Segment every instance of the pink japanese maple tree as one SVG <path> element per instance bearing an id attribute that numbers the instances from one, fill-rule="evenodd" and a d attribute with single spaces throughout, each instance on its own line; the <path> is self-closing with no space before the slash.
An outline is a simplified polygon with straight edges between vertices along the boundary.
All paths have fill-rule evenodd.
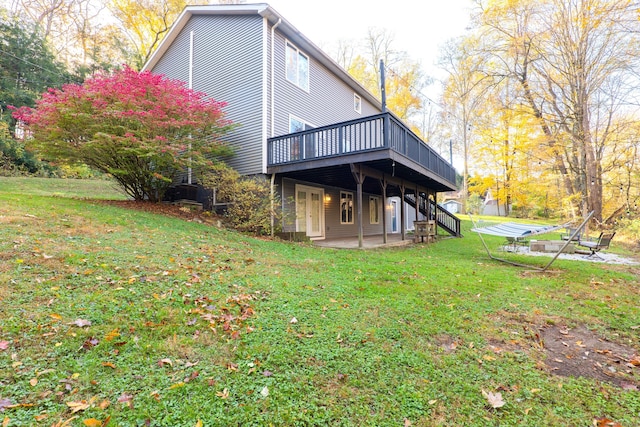
<path id="1" fill-rule="evenodd" d="M 87 79 L 83 85 L 69 84 L 59 89 L 50 89 L 38 100 L 35 108 L 22 107 L 14 111 L 13 116 L 26 124 L 30 136 L 27 144 L 47 160 L 68 163 L 80 162 L 113 176 L 127 194 L 137 200 L 159 201 L 176 175 L 189 167 L 196 169 L 221 156 L 230 154 L 230 150 L 221 141 L 221 137 L 232 128 L 223 111 L 224 103 L 207 98 L 204 94 L 189 89 L 181 82 L 148 72 L 139 72 L 126 67 L 111 74 L 99 74 Z"/>

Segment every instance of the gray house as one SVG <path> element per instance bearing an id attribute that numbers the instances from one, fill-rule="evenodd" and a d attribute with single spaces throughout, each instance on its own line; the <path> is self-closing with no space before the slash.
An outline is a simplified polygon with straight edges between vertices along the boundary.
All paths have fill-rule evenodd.
<path id="1" fill-rule="evenodd" d="M 236 154 L 228 163 L 242 174 L 266 176 L 280 194 L 286 219 L 280 227 L 285 231 L 303 233 L 311 239 L 319 239 L 355 236 L 381 235 L 385 242 L 389 232 L 404 233 L 410 227 L 407 209 L 411 206 L 415 220 L 427 218 L 436 220 L 441 228 L 454 235 L 460 236 L 459 220 L 434 204 L 436 192 L 455 190 L 455 172 L 452 166 L 422 141 L 392 113 L 383 110 L 381 102 L 267 4 L 187 6 L 143 69 L 187 82 L 188 86 L 227 103 L 226 116 L 239 126 L 226 139 Z"/>

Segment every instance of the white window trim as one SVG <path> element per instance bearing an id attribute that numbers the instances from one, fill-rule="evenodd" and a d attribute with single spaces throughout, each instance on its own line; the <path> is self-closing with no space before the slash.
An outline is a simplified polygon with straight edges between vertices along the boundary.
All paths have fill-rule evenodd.
<path id="1" fill-rule="evenodd" d="M 362 114 L 362 99 L 358 94 L 354 93 L 354 109 L 356 113 Z"/>
<path id="2" fill-rule="evenodd" d="M 317 126 L 313 125 L 315 124 L 310 123 L 303 119 L 293 114 L 289 114 L 288 127 L 289 125 L 288 130 L 290 134 L 291 132 L 291 121 L 294 120 L 302 123 L 306 126 L 310 127 L 311 128 L 316 128 Z"/>
<path id="3" fill-rule="evenodd" d="M 340 224 L 345 225 L 354 224 L 354 217 L 355 205 L 354 192 L 340 191 Z M 343 221 L 343 210 L 342 203 L 343 199 L 347 198 L 348 200 L 348 197 L 343 197 L 343 195 L 349 195 L 352 204 L 351 213 L 351 219 L 349 222 L 348 214 L 349 210 L 347 208 L 347 221 Z"/>
<path id="4" fill-rule="evenodd" d="M 286 39 L 285 40 L 285 80 L 293 84 L 302 90 L 308 93 L 310 92 L 310 84 L 311 62 L 310 57 L 305 53 L 297 47 L 297 45 L 290 41 Z M 288 75 L 288 71 L 286 57 L 288 50 L 289 45 L 296 51 L 298 55 L 301 55 L 306 58 L 308 67 L 307 72 L 306 78 L 307 78 L 306 84 L 306 88 L 302 86 L 298 80 L 299 74 L 299 68 L 296 72 L 296 80 L 295 82 L 289 79 Z"/>

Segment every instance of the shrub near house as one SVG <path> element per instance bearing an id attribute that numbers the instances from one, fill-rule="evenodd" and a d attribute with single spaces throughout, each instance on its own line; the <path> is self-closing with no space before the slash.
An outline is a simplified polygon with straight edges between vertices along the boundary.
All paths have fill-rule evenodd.
<path id="1" fill-rule="evenodd" d="M 27 143 L 45 159 L 68 164 L 83 163 L 113 176 L 127 194 L 136 200 L 160 201 L 176 174 L 188 167 L 202 168 L 211 162 L 207 160 L 230 152 L 219 140 L 232 126 L 223 111 L 225 103 L 206 98 L 204 94 L 189 89 L 181 82 L 148 72 L 139 72 L 126 67 L 112 74 L 100 74 L 88 79 L 82 85 L 68 84 L 59 89 L 51 89 L 42 95 L 35 108 L 22 107 L 13 112 L 14 117 L 26 124 L 33 137 Z"/>

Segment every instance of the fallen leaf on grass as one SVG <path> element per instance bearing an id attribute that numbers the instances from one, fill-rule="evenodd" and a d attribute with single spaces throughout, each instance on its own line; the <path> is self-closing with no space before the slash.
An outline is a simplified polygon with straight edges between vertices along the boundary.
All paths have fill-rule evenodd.
<path id="1" fill-rule="evenodd" d="M 482 389 L 482 394 L 487 400 L 491 407 L 496 409 L 501 407 L 505 405 L 506 403 L 503 399 L 501 394 L 500 392 L 494 393 L 490 392 L 486 392 Z"/>
<path id="2" fill-rule="evenodd" d="M 605 418 L 599 418 L 594 420 L 594 424 L 598 427 L 623 427 L 622 425 L 612 420 Z"/>
<path id="3" fill-rule="evenodd" d="M 128 393 L 124 393 L 116 400 L 120 403 L 125 403 L 127 407 L 132 408 L 133 406 L 133 395 L 127 394 Z"/>
<path id="4" fill-rule="evenodd" d="M 2 424 L 2 427 L 7 427 L 9 425 L 10 419 L 9 417 L 5 417 Z"/>
<path id="5" fill-rule="evenodd" d="M 11 401 L 7 399 L 3 398 L 0 398 L 0 412 L 4 411 L 5 409 L 6 408 L 12 405 Z"/>
<path id="6" fill-rule="evenodd" d="M 86 350 L 90 350 L 91 349 L 99 344 L 99 340 L 98 339 L 94 337 L 90 337 L 83 342 L 82 347 L 83 348 Z"/>
<path id="7" fill-rule="evenodd" d="M 88 427 L 101 427 L 103 426 L 103 422 L 97 419 L 93 418 L 91 418 L 83 420 L 83 424 Z"/>
<path id="8" fill-rule="evenodd" d="M 408 427 L 412 426 L 412 422 L 409 419 L 405 418 L 404 421 L 404 427 Z"/>
<path id="9" fill-rule="evenodd" d="M 81 328 L 91 326 L 92 322 L 88 320 L 78 318 L 80 319 L 76 319 L 73 323 L 72 321 L 71 324 L 75 325 Z"/>
<path id="10" fill-rule="evenodd" d="M 635 356 L 635 357 L 631 359 L 629 363 L 634 366 L 640 366 L 640 356 Z"/>
<path id="11" fill-rule="evenodd" d="M 9 341 L 1 340 L 0 341 L 0 351 L 2 351 L 8 349 L 10 343 Z"/>
<path id="12" fill-rule="evenodd" d="M 120 336 L 118 327 L 115 329 L 106 334 L 105 339 L 107 341 L 111 341 Z"/>
<path id="13" fill-rule="evenodd" d="M 158 364 L 158 366 L 163 367 L 163 366 L 169 364 L 167 365 L 173 366 L 173 365 L 172 361 L 168 358 L 163 358 L 157 362 Z"/>
<path id="14" fill-rule="evenodd" d="M 78 401 L 66 402 L 67 406 L 70 408 L 72 413 L 74 413 L 88 409 L 90 407 L 90 403 L 85 400 L 81 400 L 83 401 Z"/>
<path id="15" fill-rule="evenodd" d="M 111 362 L 102 362 L 102 366 L 107 367 L 114 369 L 116 369 L 116 366 Z"/>
<path id="16" fill-rule="evenodd" d="M 298 323 L 298 319 L 297 321 L 296 317 L 293 317 L 290 321 L 291 324 L 295 324 Z"/>
<path id="17" fill-rule="evenodd" d="M 229 392 L 228 388 L 226 388 L 222 390 L 224 391 L 218 392 L 216 392 L 216 396 L 217 396 L 223 399 L 227 399 L 229 396 Z"/>
<path id="18" fill-rule="evenodd" d="M 269 390 L 267 386 L 266 386 L 261 390 L 260 394 L 265 398 L 269 396 Z"/>
<path id="19" fill-rule="evenodd" d="M 77 418 L 78 418 L 78 416 L 74 416 L 64 421 L 60 420 L 52 425 L 51 427 L 66 427 L 70 426 L 72 421 Z"/>
<path id="20" fill-rule="evenodd" d="M 33 387 L 34 387 L 38 384 L 38 380 L 37 378 L 33 378 L 29 380 L 29 384 Z"/>
<path id="21" fill-rule="evenodd" d="M 190 375 L 183 380 L 184 383 L 187 383 L 193 380 L 199 376 L 199 371 L 193 371 Z"/>

